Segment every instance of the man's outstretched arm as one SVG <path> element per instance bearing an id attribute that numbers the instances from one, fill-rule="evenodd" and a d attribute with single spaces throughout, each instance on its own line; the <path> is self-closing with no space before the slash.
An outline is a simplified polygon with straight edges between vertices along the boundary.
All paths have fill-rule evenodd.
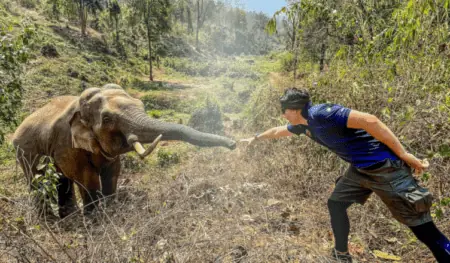
<path id="1" fill-rule="evenodd" d="M 286 125 L 284 126 L 274 127 L 265 131 L 262 133 L 250 138 L 240 140 L 240 142 L 248 142 L 249 145 L 253 143 L 255 140 L 268 139 L 272 139 L 291 136 L 294 135 L 288 130 Z"/>
<path id="2" fill-rule="evenodd" d="M 416 170 L 416 173 L 420 173 L 429 166 L 427 165 L 413 155 L 407 152 L 399 140 L 389 128 L 380 120 L 375 116 L 371 114 L 360 112 L 355 110 L 351 110 L 348 118 L 347 125 L 348 128 L 359 129 L 364 129 L 375 138 L 390 148 L 397 156 L 408 164 L 408 165 Z"/>

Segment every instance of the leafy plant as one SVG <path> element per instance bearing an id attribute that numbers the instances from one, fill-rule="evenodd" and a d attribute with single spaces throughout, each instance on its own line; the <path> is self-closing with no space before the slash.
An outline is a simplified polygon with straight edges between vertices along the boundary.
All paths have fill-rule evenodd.
<path id="1" fill-rule="evenodd" d="M 180 157 L 178 153 L 177 152 L 173 152 L 168 150 L 160 149 L 157 153 L 157 155 L 158 165 L 162 167 L 166 167 L 172 164 L 176 164 L 180 162 Z"/>
<path id="2" fill-rule="evenodd" d="M 56 211 L 58 208 L 58 192 L 57 188 L 59 183 L 59 179 L 63 175 L 57 171 L 52 158 L 47 156 L 42 156 L 37 167 L 39 173 L 35 175 L 32 181 L 32 189 L 34 195 L 39 203 L 44 209 L 51 208 L 52 211 Z"/>
<path id="3" fill-rule="evenodd" d="M 23 90 L 21 77 L 23 70 L 23 65 L 29 60 L 29 52 L 28 45 L 31 44 L 35 31 L 31 26 L 25 23 L 22 26 L 20 34 L 14 35 L 12 25 L 5 25 L 0 23 L 0 144 L 3 143 L 5 133 L 15 125 L 17 125 L 18 120 L 16 114 L 21 105 Z"/>

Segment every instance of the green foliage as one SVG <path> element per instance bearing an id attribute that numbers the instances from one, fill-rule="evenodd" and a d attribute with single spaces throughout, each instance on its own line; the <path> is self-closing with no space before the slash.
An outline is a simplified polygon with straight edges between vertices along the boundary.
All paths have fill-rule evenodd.
<path id="1" fill-rule="evenodd" d="M 162 35 L 170 31 L 171 30 L 170 19 L 170 7 L 171 5 L 169 0 L 134 0 L 130 2 L 133 12 L 136 16 L 140 18 L 140 22 L 145 26 L 146 32 L 148 52 L 148 58 L 150 66 L 150 70 L 149 79 L 153 82 L 153 66 L 152 61 L 155 60 L 160 61 L 157 58 L 159 54 L 157 47 Z"/>
<path id="2" fill-rule="evenodd" d="M 174 18 L 180 23 L 182 33 L 186 34 L 189 42 L 194 42 L 197 49 L 208 53 L 234 55 L 250 54 L 255 55 L 267 54 L 271 50 L 277 45 L 275 38 L 268 35 L 264 30 L 265 25 L 269 21 L 269 17 L 263 13 L 249 12 L 231 6 L 222 1 L 205 0 L 199 1 L 193 1 L 185 0 L 176 2 L 173 7 Z M 194 33 L 194 26 L 197 34 L 191 37 L 190 34 Z M 197 27 L 197 18 L 200 23 Z"/>
<path id="3" fill-rule="evenodd" d="M 169 67 L 177 71 L 185 74 L 191 76 L 219 76 L 220 74 L 224 74 L 227 70 L 227 66 L 223 64 L 219 64 L 212 61 L 204 61 L 206 62 L 199 61 L 194 61 L 186 59 L 172 58 L 168 58 L 164 60 L 164 66 Z"/>
<path id="4" fill-rule="evenodd" d="M 38 173 L 34 177 L 32 181 L 32 188 L 33 193 L 37 200 L 45 209 L 50 208 L 55 212 L 58 208 L 58 194 L 57 187 L 59 183 L 59 179 L 63 175 L 57 171 L 52 158 L 47 156 L 42 156 L 37 167 Z"/>
<path id="5" fill-rule="evenodd" d="M 20 5 L 26 8 L 27 8 L 31 9 L 36 8 L 37 4 L 37 1 L 35 0 L 20 0 L 18 1 Z"/>
<path id="6" fill-rule="evenodd" d="M 157 153 L 157 157 L 158 165 L 162 167 L 166 167 L 170 165 L 179 163 L 180 161 L 180 156 L 177 152 L 173 152 L 173 151 L 160 148 Z"/>
<path id="7" fill-rule="evenodd" d="M 15 125 L 17 125 L 17 117 L 16 112 L 20 109 L 23 92 L 21 76 L 23 70 L 23 66 L 27 61 L 29 57 L 29 52 L 28 47 L 31 43 L 36 30 L 26 23 L 22 23 L 20 33 L 15 35 L 12 26 L 3 24 L 0 23 L 0 144 L 3 143 L 5 133 L 11 129 Z"/>
<path id="8" fill-rule="evenodd" d="M 63 6 L 63 0 L 46 0 L 44 3 L 44 12 L 49 18 L 59 20 L 60 18 Z"/>
<path id="9" fill-rule="evenodd" d="M 248 78 L 253 80 L 257 80 L 260 76 L 254 72 L 250 66 L 246 63 L 255 63 L 254 61 L 249 59 L 248 61 L 242 60 L 196 60 L 184 58 L 178 58 L 172 57 L 164 59 L 163 65 L 176 71 L 190 76 L 213 77 L 226 76 L 234 79 L 241 78 Z"/>
<path id="10" fill-rule="evenodd" d="M 447 144 L 440 145 L 439 148 L 438 153 L 441 155 L 439 156 L 446 157 L 450 157 L 450 144 L 447 140 Z"/>
<path id="11" fill-rule="evenodd" d="M 141 160 L 135 153 L 131 152 L 130 153 L 124 154 L 120 156 L 121 160 L 121 165 L 124 173 L 135 173 L 140 172 L 147 168 L 146 163 Z"/>
<path id="12" fill-rule="evenodd" d="M 141 100 L 144 104 L 146 110 L 157 110 L 172 109 L 176 108 L 176 107 L 180 101 L 178 97 L 168 95 L 160 94 L 161 95 L 155 94 L 149 94 L 142 97 Z"/>
<path id="13" fill-rule="evenodd" d="M 282 70 L 288 72 L 293 71 L 295 66 L 294 59 L 294 55 L 290 52 L 284 52 L 280 59 L 281 60 L 281 64 Z"/>
<path id="14" fill-rule="evenodd" d="M 159 110 L 152 110 L 148 112 L 149 115 L 154 118 L 158 119 L 164 114 Z"/>
<path id="15" fill-rule="evenodd" d="M 15 159 L 15 152 L 13 146 L 9 144 L 5 143 L 4 144 L 0 144 L 0 165 L 13 164 Z"/>
<path id="16" fill-rule="evenodd" d="M 449 197 L 441 199 L 439 202 L 438 202 L 432 205 L 435 207 L 435 214 L 437 220 L 442 219 L 444 218 L 444 214 L 445 210 L 450 208 L 450 197 Z"/>

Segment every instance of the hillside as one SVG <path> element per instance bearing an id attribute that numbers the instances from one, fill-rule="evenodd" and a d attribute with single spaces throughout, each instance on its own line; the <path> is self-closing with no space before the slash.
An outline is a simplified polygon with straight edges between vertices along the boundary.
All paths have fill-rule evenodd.
<path id="1" fill-rule="evenodd" d="M 152 155 L 142 161 L 134 152 L 121 156 L 122 172 L 114 200 L 85 217 L 80 210 L 63 219 L 48 213 L 45 217 L 37 211 L 33 196 L 28 192 L 22 171 L 16 163 L 9 130 L 0 149 L 0 262 L 215 262 L 335 262 L 329 256 L 334 241 L 326 203 L 336 178 L 344 172 L 348 165 L 331 153 L 304 136 L 259 142 L 248 147 L 242 143 L 233 151 L 223 148 L 202 148 L 176 141 L 161 143 Z M 185 38 L 190 54 L 161 56 L 153 72 L 154 81 L 149 81 L 148 54 L 144 53 L 145 46 L 125 59 L 113 48 L 106 46 L 101 32 L 89 27 L 84 38 L 77 23 L 62 23 L 50 19 L 39 9 L 1 1 L 4 19 L 18 25 L 26 19 L 36 31 L 36 38 L 30 46 L 31 54 L 22 77 L 24 91 L 19 116 L 20 121 L 57 95 L 78 95 L 85 89 L 111 83 L 119 84 L 133 97 L 142 101 L 149 116 L 163 121 L 186 124 L 194 122 L 196 112 L 203 110 L 220 111 L 220 119 L 201 119 L 224 127 L 213 131 L 237 140 L 286 122 L 280 115 L 278 100 L 284 89 L 295 85 L 309 88 L 315 102 L 337 102 L 362 111 L 373 112 L 386 122 L 412 152 L 421 158 L 428 157 L 432 165 L 421 182 L 436 195 L 432 211 L 435 222 L 444 233 L 450 234 L 449 203 L 449 161 L 450 93 L 447 85 L 448 73 L 440 71 L 448 61 L 440 56 L 431 67 L 427 64 L 433 57 L 429 54 L 418 55 L 420 63 L 397 61 L 396 77 L 387 76 L 384 63 L 374 63 L 364 66 L 349 60 L 329 59 L 326 70 L 320 71 L 317 63 L 312 62 L 305 50 L 296 63 L 296 78 L 292 76 L 293 53 L 269 47 L 260 56 L 248 50 L 236 52 L 237 46 L 225 45 L 219 48 L 224 52 L 215 56 L 216 49 L 204 50 L 208 42 L 206 33 L 200 36 L 201 48 L 195 48 L 193 34 Z M 351 229 L 349 249 L 356 262 L 434 262 L 428 249 L 417 240 L 408 228 L 395 221 L 378 197 L 374 196 L 363 206 L 352 206 L 349 210 Z M 184 33 L 186 24 L 177 23 L 174 27 Z M 165 35 L 167 43 L 172 43 L 174 34 Z M 58 55 L 47 55 L 48 50 L 55 50 Z"/>

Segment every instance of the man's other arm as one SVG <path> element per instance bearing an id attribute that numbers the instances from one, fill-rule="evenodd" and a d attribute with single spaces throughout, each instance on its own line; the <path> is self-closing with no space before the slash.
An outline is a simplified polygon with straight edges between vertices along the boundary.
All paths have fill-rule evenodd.
<path id="1" fill-rule="evenodd" d="M 351 110 L 348 117 L 347 126 L 348 128 L 359 129 L 364 129 L 375 138 L 390 148 L 399 158 L 403 160 L 409 165 L 416 170 L 417 173 L 421 173 L 426 167 L 420 160 L 413 155 L 407 152 L 399 140 L 389 128 L 380 120 L 375 116 L 371 114 L 360 112 L 355 110 Z"/>

